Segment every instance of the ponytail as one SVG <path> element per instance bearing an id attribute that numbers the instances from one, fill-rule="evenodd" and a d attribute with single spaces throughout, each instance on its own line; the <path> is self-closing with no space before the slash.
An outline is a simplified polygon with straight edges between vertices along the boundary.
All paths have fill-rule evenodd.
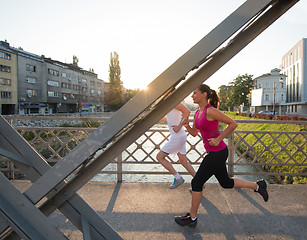
<path id="1" fill-rule="evenodd" d="M 213 106 L 213 107 L 218 108 L 220 104 L 220 99 L 216 91 L 211 89 L 210 88 L 209 86 L 205 84 L 201 84 L 198 88 L 202 93 L 206 92 L 207 93 L 208 103 Z"/>

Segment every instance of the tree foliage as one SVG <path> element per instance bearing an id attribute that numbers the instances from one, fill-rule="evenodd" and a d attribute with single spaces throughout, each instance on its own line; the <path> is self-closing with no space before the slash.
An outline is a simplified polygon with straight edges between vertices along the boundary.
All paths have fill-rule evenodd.
<path id="1" fill-rule="evenodd" d="M 73 65 L 79 66 L 78 65 L 79 60 L 77 56 L 73 55 Z"/>
<path id="2" fill-rule="evenodd" d="M 108 93 L 107 96 L 106 102 L 109 108 L 114 111 L 118 110 L 124 103 L 123 82 L 122 84 L 121 77 L 121 69 L 119 63 L 119 58 L 118 53 L 114 52 L 110 54 L 109 75 L 110 88 Z"/>
<path id="3" fill-rule="evenodd" d="M 221 102 L 220 105 L 220 110 L 224 111 L 228 111 L 232 106 L 229 99 L 230 99 L 231 91 L 231 86 L 221 85 L 219 88 L 219 94 Z"/>
<path id="4" fill-rule="evenodd" d="M 228 110 L 234 107 L 237 107 L 243 104 L 245 105 L 249 105 L 249 98 L 253 85 L 252 79 L 253 75 L 245 74 L 243 75 L 238 75 L 238 77 L 231 82 L 228 86 L 224 85 L 220 86 L 219 89 L 219 93 L 221 100 L 221 104 L 220 106 L 221 110 Z"/>

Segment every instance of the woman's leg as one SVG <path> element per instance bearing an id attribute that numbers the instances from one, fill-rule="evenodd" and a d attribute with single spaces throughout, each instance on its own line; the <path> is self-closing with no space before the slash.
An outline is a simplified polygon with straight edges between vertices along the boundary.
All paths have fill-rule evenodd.
<path id="1" fill-rule="evenodd" d="M 202 197 L 202 191 L 200 192 L 192 191 L 192 197 L 191 202 L 190 215 L 192 219 L 196 218 L 198 210 Z"/>
<path id="2" fill-rule="evenodd" d="M 159 151 L 159 152 L 156 157 L 156 158 L 162 166 L 163 165 L 171 174 L 176 175 L 177 173 L 177 172 L 172 165 L 167 159 L 166 161 L 166 156 L 167 158 L 168 154 L 163 152 L 164 151 Z"/>
<path id="3" fill-rule="evenodd" d="M 180 162 L 189 173 L 190 174 L 194 177 L 196 174 L 195 170 L 194 169 L 189 162 L 185 154 L 178 153 L 178 155 L 177 153 Z"/>
<path id="4" fill-rule="evenodd" d="M 225 163 L 226 159 L 224 162 L 218 161 L 216 161 L 217 165 L 218 163 L 217 170 L 214 175 L 215 175 L 220 184 L 223 188 L 246 188 L 253 189 L 254 191 L 259 193 L 263 198 L 265 202 L 267 202 L 269 197 L 267 190 L 267 186 L 264 180 L 259 180 L 256 182 L 251 182 L 243 179 L 232 177 L 234 178 L 229 178 L 229 177 Z M 222 155 L 221 154 L 221 158 L 216 158 L 218 159 L 222 159 Z M 222 150 L 220 153 L 223 154 Z"/>
<path id="5" fill-rule="evenodd" d="M 257 190 L 257 184 L 256 182 L 252 182 L 242 179 L 233 177 L 232 179 L 234 180 L 234 188 L 247 188 L 255 190 Z"/>
<path id="6" fill-rule="evenodd" d="M 214 158 L 212 158 L 212 154 L 210 152 L 209 154 L 205 156 L 195 176 L 192 180 L 191 185 L 192 183 L 192 196 L 190 212 L 191 217 L 194 218 L 197 216 L 198 209 L 202 198 L 202 192 L 204 184 L 213 174 L 214 172 Z"/>

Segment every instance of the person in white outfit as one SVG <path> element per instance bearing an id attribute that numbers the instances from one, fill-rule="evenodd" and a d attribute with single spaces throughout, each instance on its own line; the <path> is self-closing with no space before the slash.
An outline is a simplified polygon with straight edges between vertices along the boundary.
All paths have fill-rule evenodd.
<path id="1" fill-rule="evenodd" d="M 180 175 L 174 168 L 170 162 L 165 158 L 170 154 L 177 154 L 180 162 L 190 174 L 194 177 L 196 173 L 194 169 L 189 162 L 186 156 L 186 143 L 187 135 L 183 127 L 184 123 L 182 122 L 187 120 L 190 114 L 190 110 L 184 105 L 180 103 L 166 115 L 168 127 L 171 135 L 170 139 L 162 148 L 159 152 L 156 157 L 160 164 L 162 164 L 174 177 L 174 181 L 170 188 L 171 189 L 177 188 L 179 186 L 184 183 L 185 180 Z"/>

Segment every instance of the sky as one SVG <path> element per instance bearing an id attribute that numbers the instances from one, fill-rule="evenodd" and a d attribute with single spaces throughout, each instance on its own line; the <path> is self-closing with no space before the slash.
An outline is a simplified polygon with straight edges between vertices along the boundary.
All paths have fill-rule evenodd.
<path id="1" fill-rule="evenodd" d="M 72 63 L 73 55 L 78 57 L 80 67 L 86 70 L 93 68 L 99 79 L 109 81 L 109 72 L 110 54 L 115 51 L 119 56 L 121 71 L 121 79 L 125 87 L 131 89 L 144 88 L 236 9 L 246 1 L 242 0 L 109 0 L 55 0 L 51 1 L 31 0 L 11 0 L 2 2 L 0 18 L 1 25 L 0 40 L 6 40 L 15 48 L 21 47 L 26 51 L 51 58 L 63 62 Z M 301 0 L 205 82 L 216 91 L 220 85 L 227 85 L 239 75 L 250 74 L 256 77 L 269 72 L 273 69 L 280 66 L 282 56 L 296 44 L 301 38 L 307 38 L 307 0 Z"/>

